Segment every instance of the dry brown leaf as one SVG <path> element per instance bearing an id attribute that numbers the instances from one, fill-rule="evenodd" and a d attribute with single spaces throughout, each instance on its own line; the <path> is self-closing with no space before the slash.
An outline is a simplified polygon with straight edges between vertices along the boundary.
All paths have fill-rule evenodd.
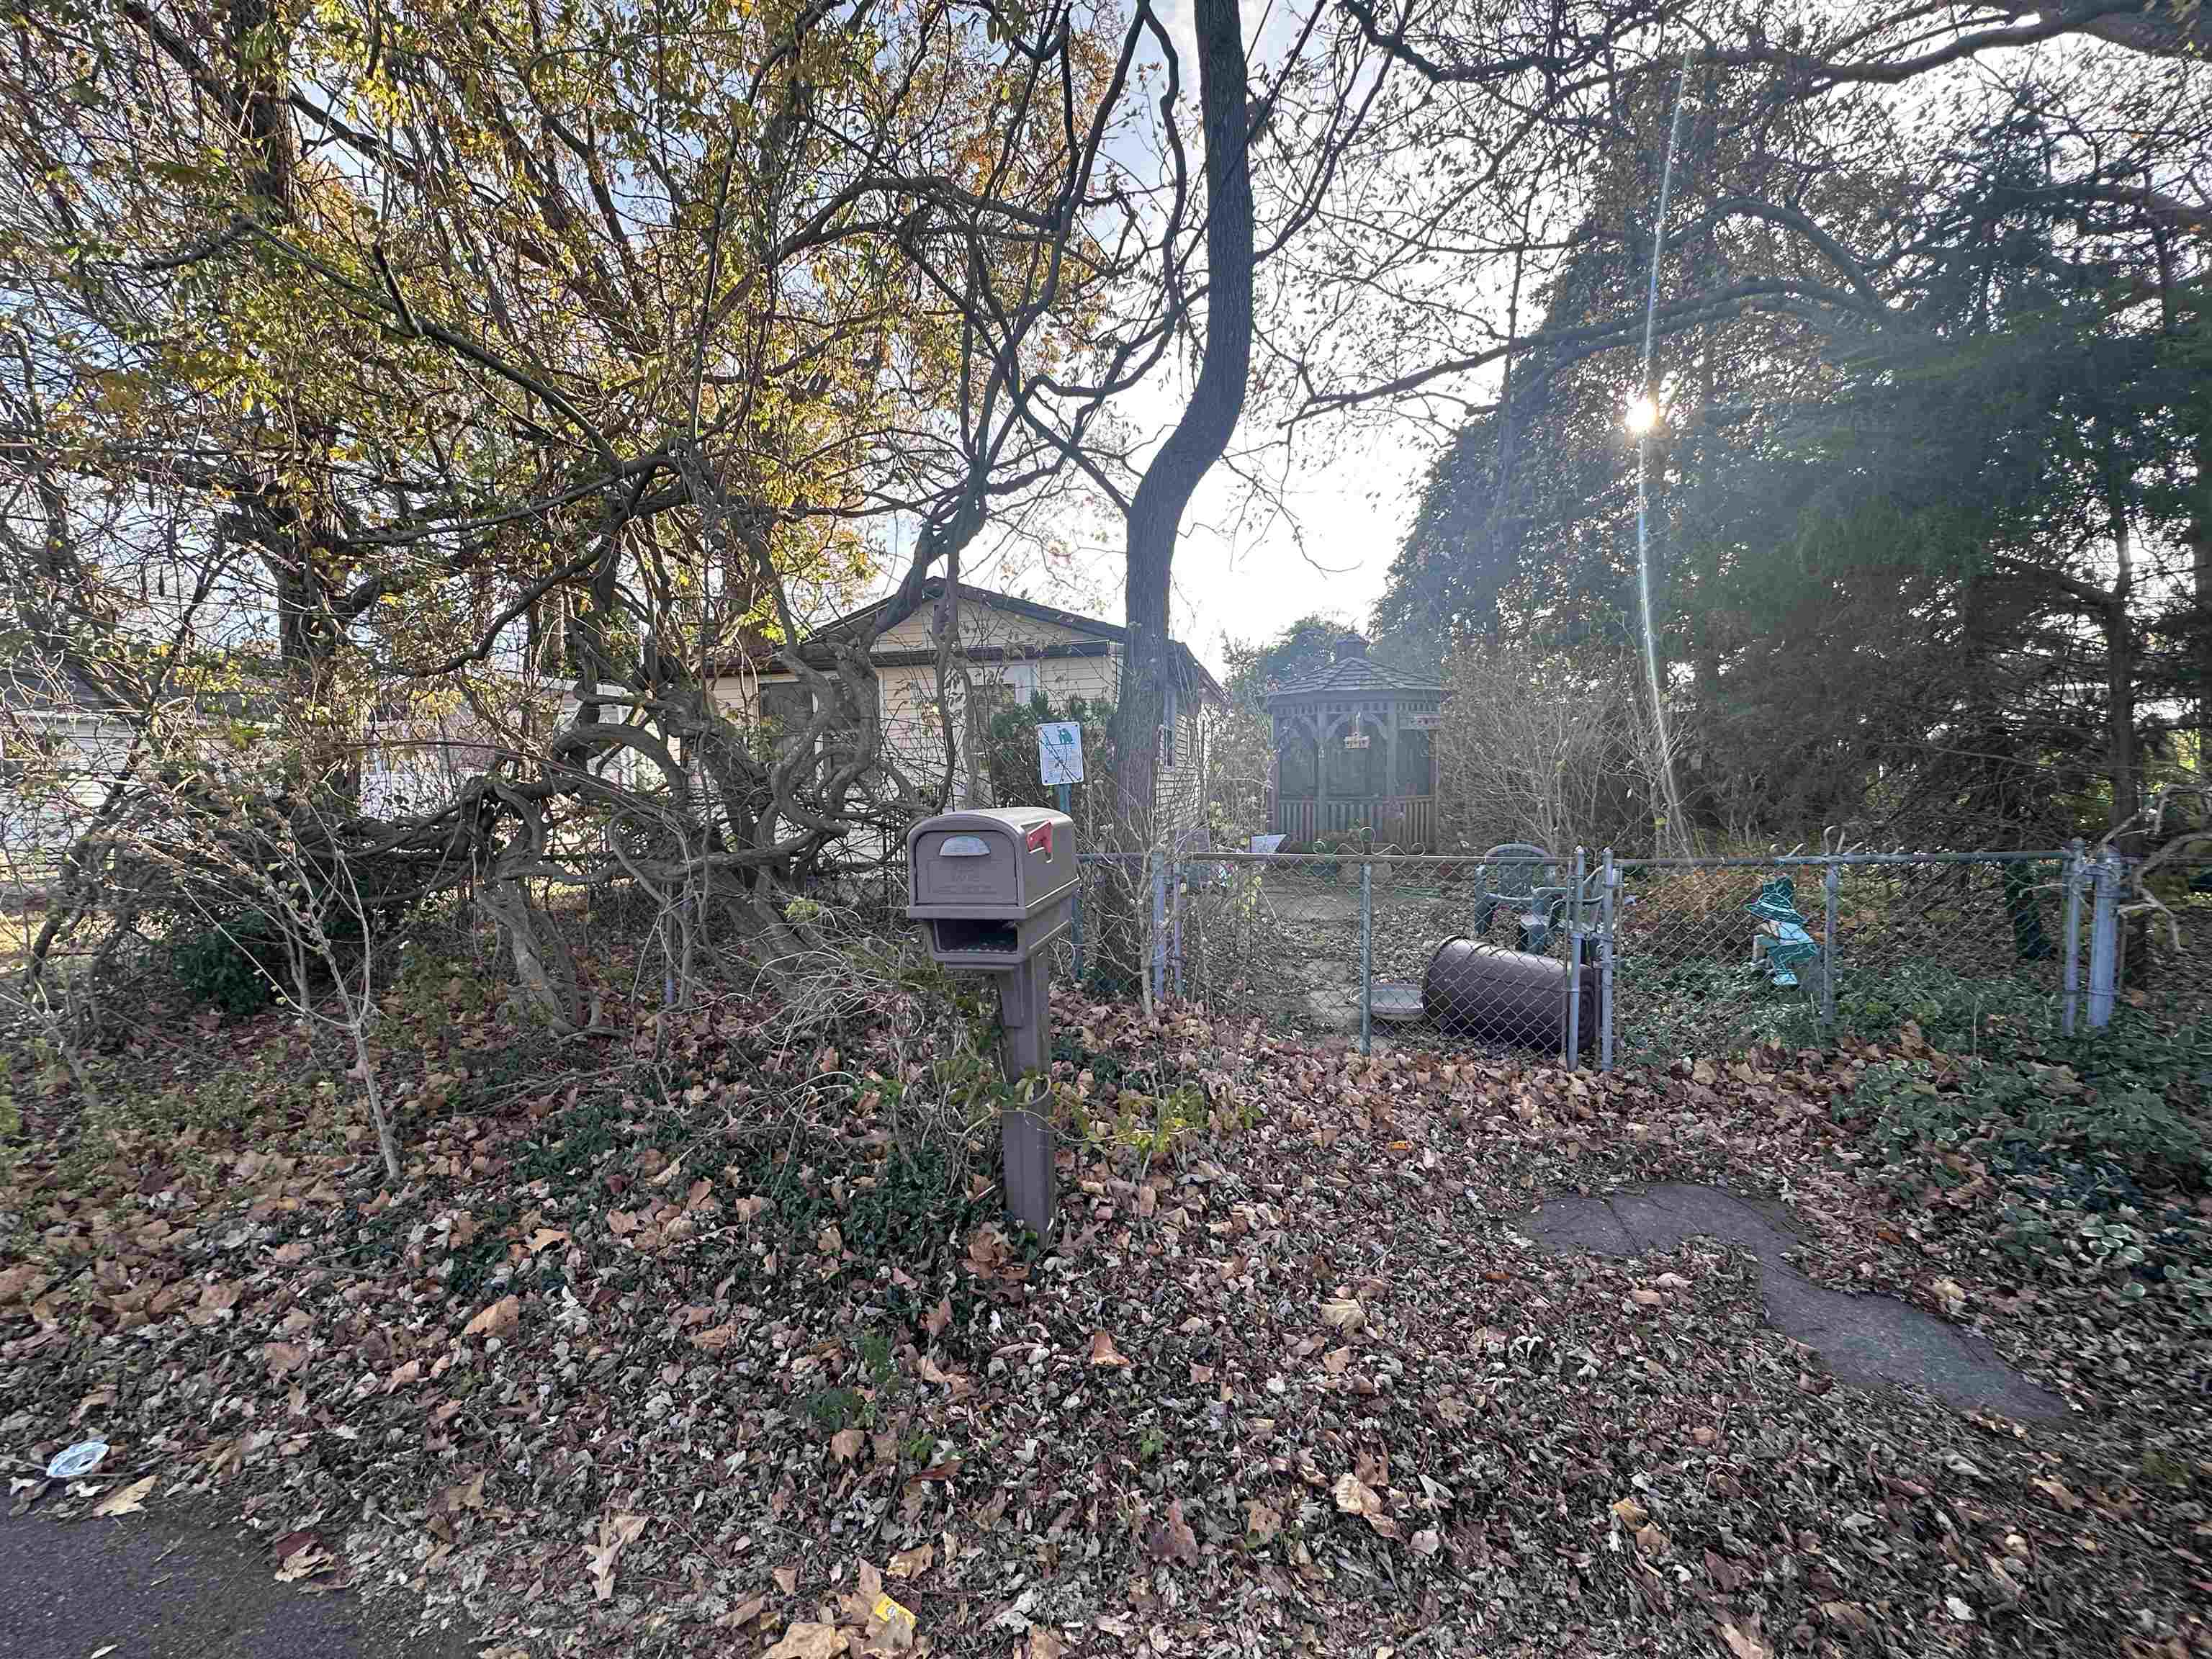
<path id="1" fill-rule="evenodd" d="M 890 1577 L 902 1580 L 915 1579 L 928 1571 L 934 1559 L 934 1545 L 926 1542 L 913 1548 L 893 1553 L 886 1568 Z"/>
<path id="2" fill-rule="evenodd" d="M 942 1333 L 951 1322 L 953 1316 L 949 1298 L 941 1297 L 939 1301 L 926 1317 L 924 1323 L 927 1334 L 933 1338 Z"/>
<path id="3" fill-rule="evenodd" d="M 447 1488 L 443 1498 L 444 1507 L 450 1512 L 482 1510 L 484 1507 L 483 1492 L 485 1481 L 485 1473 L 479 1469 L 470 1480 L 454 1485 Z"/>
<path id="4" fill-rule="evenodd" d="M 263 1359 L 273 1377 L 281 1377 L 298 1370 L 305 1364 L 308 1352 L 303 1346 L 284 1342 L 270 1342 L 264 1345 L 261 1351 Z"/>
<path id="5" fill-rule="evenodd" d="M 1255 1547 L 1261 1547 L 1273 1540 L 1279 1533 L 1283 1517 L 1279 1511 L 1256 1500 L 1248 1500 L 1245 1536 L 1247 1543 Z"/>
<path id="6" fill-rule="evenodd" d="M 96 1505 L 93 1512 L 95 1516 L 117 1516 L 143 1512 L 144 1500 L 151 1492 L 157 1480 L 155 1475 L 149 1475 L 128 1486 L 113 1490 Z"/>
<path id="7" fill-rule="evenodd" d="M 1641 1528 L 1650 1518 L 1648 1512 L 1633 1498 L 1625 1498 L 1615 1502 L 1611 1507 L 1613 1515 L 1631 1530 Z"/>
<path id="8" fill-rule="evenodd" d="M 464 1329 L 463 1334 L 467 1337 L 504 1336 L 514 1330 L 519 1323 L 520 1304 L 518 1296 L 511 1294 L 497 1299 L 472 1317 Z"/>
<path id="9" fill-rule="evenodd" d="M 1333 1494 L 1337 1508 L 1343 1513 L 1359 1516 L 1378 1534 L 1386 1537 L 1395 1537 L 1398 1534 L 1396 1524 L 1387 1514 L 1379 1495 L 1355 1474 L 1346 1474 L 1338 1478 L 1333 1487 Z"/>
<path id="10" fill-rule="evenodd" d="M 1773 1659 L 1772 1649 L 1754 1633 L 1746 1632 L 1733 1622 L 1721 1624 L 1720 1634 L 1735 1659 Z"/>
<path id="11" fill-rule="evenodd" d="M 1091 1340 L 1090 1362 L 1093 1366 L 1125 1367 L 1132 1363 L 1116 1350 L 1113 1339 L 1106 1331 L 1095 1331 Z"/>
<path id="12" fill-rule="evenodd" d="M 1441 1548 L 1441 1534 L 1434 1529 L 1423 1529 L 1415 1533 L 1408 1541 L 1408 1546 L 1415 1554 L 1425 1558 L 1433 1557 Z"/>
<path id="13" fill-rule="evenodd" d="M 1633 1300 L 1638 1306 L 1646 1308 L 1655 1308 L 1664 1304 L 1665 1297 L 1661 1291 L 1646 1288 L 1639 1287 L 1632 1291 L 1632 1295 Z"/>
<path id="14" fill-rule="evenodd" d="M 617 1559 L 623 1547 L 641 1535 L 646 1523 L 646 1516 L 634 1514 L 622 1514 L 601 1518 L 598 1544 L 586 1546 L 584 1552 L 592 1577 L 595 1599 L 604 1601 L 612 1597 Z"/>
<path id="15" fill-rule="evenodd" d="M 1032 1626 L 1028 1633 L 1024 1659 L 1062 1659 L 1066 1651 L 1066 1644 L 1060 1638 L 1039 1626 Z"/>
<path id="16" fill-rule="evenodd" d="M 526 1248 L 530 1254 L 535 1255 L 554 1246 L 569 1242 L 570 1235 L 567 1230 L 541 1227 L 532 1232 L 526 1242 Z"/>
<path id="17" fill-rule="evenodd" d="M 763 1655 L 763 1659 L 841 1659 L 846 1651 L 845 1637 L 836 1626 L 802 1620 L 789 1626 L 782 1637 Z"/>
<path id="18" fill-rule="evenodd" d="M 739 1334 L 734 1323 L 726 1323 L 694 1333 L 689 1339 L 694 1346 L 711 1353 L 720 1353 L 726 1350 Z"/>
<path id="19" fill-rule="evenodd" d="M 1171 1501 L 1165 1517 L 1151 1524 L 1146 1534 L 1146 1546 L 1156 1559 L 1162 1560 L 1177 1559 L 1194 1564 L 1200 1560 L 1200 1552 L 1194 1531 L 1186 1522 L 1179 1500 Z"/>
<path id="20" fill-rule="evenodd" d="M 771 1576 L 780 1589 L 786 1595 L 795 1594 L 798 1574 L 795 1566 L 787 1565 L 773 1569 Z"/>
<path id="21" fill-rule="evenodd" d="M 1352 1351 L 1348 1346 L 1328 1351 L 1322 1358 L 1323 1370 L 1330 1375 L 1341 1375 L 1347 1370 L 1352 1357 Z"/>
<path id="22" fill-rule="evenodd" d="M 1321 1321 L 1326 1328 L 1350 1332 L 1363 1328 L 1366 1322 L 1365 1310 L 1357 1299 L 1333 1298 L 1322 1301 L 1320 1306 Z"/>
<path id="23" fill-rule="evenodd" d="M 858 1455 L 866 1443 L 866 1437 L 860 1429 L 848 1428 L 834 1434 L 830 1442 L 833 1453 L 840 1462 L 851 1462 Z"/>

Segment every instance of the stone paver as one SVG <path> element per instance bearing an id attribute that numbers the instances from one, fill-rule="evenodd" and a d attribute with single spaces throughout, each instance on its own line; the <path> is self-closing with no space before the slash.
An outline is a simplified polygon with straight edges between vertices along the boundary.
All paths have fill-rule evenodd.
<path id="1" fill-rule="evenodd" d="M 1672 1251 L 1690 1237 L 1710 1237 L 1748 1249 L 1759 1261 L 1762 1302 L 1769 1325 L 1820 1352 L 1838 1380 L 1861 1387 L 1899 1386 L 1923 1389 L 1957 1411 L 1986 1409 L 2024 1422 L 2063 1419 L 2064 1401 L 2006 1365 L 1987 1345 L 1915 1305 L 1881 1295 L 1851 1295 L 1815 1285 L 1788 1264 L 1784 1254 L 1796 1245 L 1778 1207 L 1754 1203 L 1712 1187 L 1671 1184 L 1604 1196 L 1554 1200 L 1533 1212 L 1522 1224 L 1548 1248 L 1628 1257 Z"/>

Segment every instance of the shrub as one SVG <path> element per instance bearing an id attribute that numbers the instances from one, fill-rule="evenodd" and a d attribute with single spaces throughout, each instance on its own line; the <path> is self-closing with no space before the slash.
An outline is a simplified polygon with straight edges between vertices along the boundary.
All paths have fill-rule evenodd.
<path id="1" fill-rule="evenodd" d="M 241 912 L 223 923 L 190 929 L 170 938 L 170 966 L 180 988 L 196 1001 L 213 1004 L 231 1018 L 244 1018 L 266 1006 L 276 994 L 276 975 L 283 970 L 283 944 L 276 924 L 264 913 L 258 909 Z"/>

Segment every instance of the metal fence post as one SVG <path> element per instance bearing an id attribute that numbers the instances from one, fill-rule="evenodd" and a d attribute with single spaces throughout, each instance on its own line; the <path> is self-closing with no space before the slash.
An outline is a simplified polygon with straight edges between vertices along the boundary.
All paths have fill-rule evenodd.
<path id="1" fill-rule="evenodd" d="M 1164 850 L 1157 850 L 1151 855 L 1152 901 L 1152 944 L 1151 972 L 1155 1006 L 1164 1000 L 1167 986 L 1166 885 L 1167 860 Z"/>
<path id="2" fill-rule="evenodd" d="M 1584 926 L 1583 907 L 1587 874 L 1587 856 L 1585 849 L 1578 844 L 1575 850 L 1570 892 L 1569 924 L 1570 963 L 1567 981 L 1568 1004 L 1565 1024 L 1565 1053 L 1562 1062 L 1571 1070 L 1580 1066 L 1580 992 Z"/>
<path id="3" fill-rule="evenodd" d="M 1080 988 L 1085 982 L 1082 867 L 1079 861 L 1077 884 L 1072 908 L 1073 974 L 1076 984 Z"/>
<path id="4" fill-rule="evenodd" d="M 1824 1034 L 1832 1037 L 1836 1023 L 1837 937 L 1840 883 L 1839 866 L 1832 858 L 1826 864 L 1824 878 L 1824 932 L 1822 946 L 1820 1023 Z"/>
<path id="5" fill-rule="evenodd" d="M 1372 857 L 1369 855 L 1362 857 L 1360 870 L 1360 1050 L 1363 1054 L 1371 1054 L 1372 995 Z"/>
<path id="6" fill-rule="evenodd" d="M 2085 871 L 2084 843 L 2078 836 L 2069 843 L 2063 866 L 2063 937 L 2062 969 L 2061 1033 L 2070 1037 L 2075 1034 L 2079 1007 L 2081 890 Z"/>
<path id="7" fill-rule="evenodd" d="M 1603 850 L 1602 881 L 1599 939 L 1600 1071 L 1608 1073 L 1613 1070 L 1613 1054 L 1614 935 L 1619 874 L 1614 866 L 1613 849 L 1609 847 Z"/>
<path id="8" fill-rule="evenodd" d="M 1187 861 L 1178 860 L 1174 863 L 1171 872 L 1172 892 L 1171 959 L 1173 984 L 1178 1000 L 1185 995 L 1183 940 L 1183 926 L 1185 906 L 1185 886 L 1191 866 Z"/>
<path id="9" fill-rule="evenodd" d="M 2102 1030 L 2109 1024 L 2113 1011 L 2117 989 L 2118 910 L 2122 870 L 2118 855 L 2109 848 L 2098 859 L 2095 868 L 2091 943 L 2087 1024 L 2091 1030 Z"/>

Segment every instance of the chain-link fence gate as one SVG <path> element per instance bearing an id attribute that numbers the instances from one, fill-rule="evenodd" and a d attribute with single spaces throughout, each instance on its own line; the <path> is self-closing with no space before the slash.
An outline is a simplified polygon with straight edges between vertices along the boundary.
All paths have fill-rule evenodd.
<path id="1" fill-rule="evenodd" d="M 1342 854 L 1085 855 L 1077 936 L 1062 945 L 1058 973 L 1099 994 L 1187 999 L 1224 1016 L 1357 1037 L 1363 1050 L 1395 1028 L 1427 1042 L 1537 1052 L 1606 1069 L 1770 1043 L 1795 1048 L 1916 1022 L 1934 1042 L 1970 1053 L 1996 1024 L 2099 1028 L 2110 1021 L 2118 984 L 2122 862 L 2075 846 L 2057 851 L 1958 854 L 1869 853 L 1738 859 L 1616 859 L 1608 852 L 1556 857 L 1529 847 L 1460 857 Z"/>

